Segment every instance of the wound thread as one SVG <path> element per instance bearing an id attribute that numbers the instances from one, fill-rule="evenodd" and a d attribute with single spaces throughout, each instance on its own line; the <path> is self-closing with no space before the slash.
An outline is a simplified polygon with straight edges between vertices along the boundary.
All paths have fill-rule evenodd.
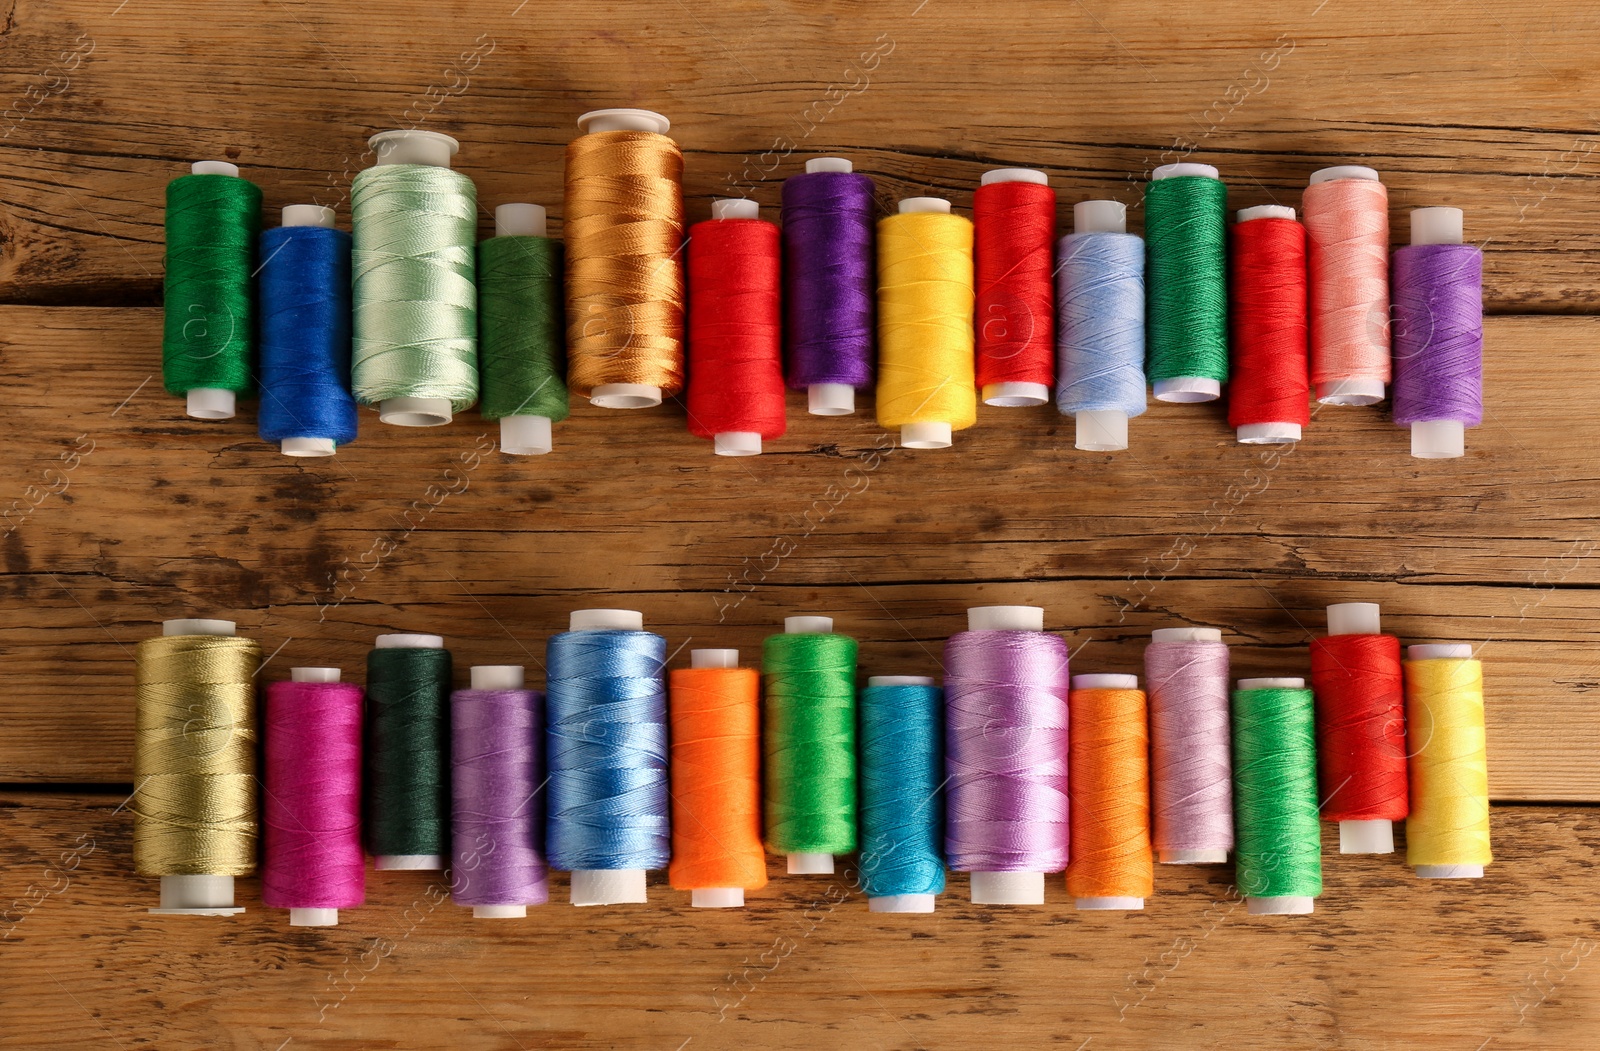
<path id="1" fill-rule="evenodd" d="M 874 372 L 874 184 L 870 177 L 855 172 L 819 171 L 792 176 L 784 181 L 782 192 L 785 330 L 788 346 L 786 380 L 791 389 L 802 389 L 814 384 L 843 384 L 859 390 L 871 385 Z"/>
<path id="2" fill-rule="evenodd" d="M 1226 256 L 1226 185 L 1216 178 L 1197 174 L 1153 179 L 1146 190 L 1146 220 L 1148 313 L 1146 370 L 1158 399 L 1169 401 L 1199 401 L 1215 399 L 1219 385 L 1228 379 Z M 1209 385 L 1180 383 L 1184 380 L 1207 380 Z"/>
<path id="3" fill-rule="evenodd" d="M 1234 845 L 1229 734 L 1229 655 L 1225 643 L 1191 638 L 1181 641 L 1151 640 L 1144 653 L 1150 710 L 1153 842 L 1162 863 L 1221 862 Z"/>
<path id="4" fill-rule="evenodd" d="M 755 890 L 767 884 L 765 856 L 761 838 L 761 781 L 760 674 L 753 668 L 704 668 L 674 669 L 670 673 L 672 824 L 672 855 L 668 879 L 675 889 L 732 888 Z"/>
<path id="5" fill-rule="evenodd" d="M 936 685 L 906 684 L 869 684 L 860 693 L 861 885 L 869 898 L 941 894 L 945 888 L 943 845 L 944 810 L 943 693 Z"/>
<path id="6" fill-rule="evenodd" d="M 462 906 L 497 906 L 543 904 L 548 900 L 546 863 L 542 855 L 545 820 L 543 694 L 529 689 L 461 689 L 451 695 L 451 774 L 452 900 Z"/>
<path id="7" fill-rule="evenodd" d="M 335 447 L 353 442 L 357 435 L 357 408 L 351 392 L 351 236 L 330 226 L 280 226 L 262 233 L 259 271 L 261 396 L 258 421 L 259 436 L 270 443 L 299 438 L 330 440 Z"/>
<path id="8" fill-rule="evenodd" d="M 1303 688 L 1272 687 L 1235 690 L 1232 695 L 1233 789 L 1237 836 L 1235 855 L 1236 886 L 1246 898 L 1317 897 L 1322 893 L 1321 855 L 1313 692 Z"/>
<path id="9" fill-rule="evenodd" d="M 367 665 L 366 789 L 364 827 L 368 852 L 377 857 L 446 857 L 450 854 L 449 713 L 452 661 L 450 652 L 442 647 L 419 648 L 379 646 L 368 652 Z"/>
<path id="10" fill-rule="evenodd" d="M 857 794 L 855 683 L 857 642 L 849 636 L 829 632 L 774 634 L 763 645 L 764 716 L 763 751 L 765 778 L 765 835 L 769 849 L 778 854 L 847 854 L 857 849 Z"/>
<path id="11" fill-rule="evenodd" d="M 1309 394 L 1306 250 L 1305 228 L 1292 218 L 1258 217 L 1236 223 L 1231 227 L 1230 316 L 1233 355 L 1228 415 L 1240 441 L 1250 444 L 1297 440 L 1309 422 Z"/>
<path id="12" fill-rule="evenodd" d="M 1482 663 L 1472 658 L 1411 659 L 1404 662 L 1408 737 L 1411 754 L 1411 810 L 1406 824 L 1407 863 L 1418 868 L 1418 876 L 1481 875 L 1481 867 L 1492 862 Z"/>
<path id="13" fill-rule="evenodd" d="M 1068 890 L 1076 899 L 1109 898 L 1148 898 L 1153 892 L 1153 854 L 1151 845 L 1147 702 L 1144 691 L 1134 688 L 1072 688 L 1070 695 L 1071 741 L 1070 753 L 1071 815 L 1071 858 L 1066 877 Z"/>
<path id="14" fill-rule="evenodd" d="M 1319 400 L 1329 404 L 1371 404 L 1380 400 L 1391 375 L 1389 325 L 1388 251 L 1389 235 L 1387 190 L 1373 171 L 1370 177 L 1340 177 L 1308 185 L 1303 196 L 1303 210 L 1308 240 L 1311 378 Z"/>
<path id="15" fill-rule="evenodd" d="M 1145 243 L 1136 234 L 1097 232 L 1065 235 L 1060 241 L 1057 280 L 1058 323 L 1056 404 L 1061 413 L 1072 416 L 1084 411 L 1117 411 L 1131 418 L 1145 413 Z"/>
<path id="16" fill-rule="evenodd" d="M 1482 421 L 1482 281 L 1483 253 L 1477 246 L 1461 244 L 1415 244 L 1396 248 L 1393 258 L 1394 315 L 1394 423 L 1405 426 L 1427 421 L 1452 420 L 1471 427 Z"/>
<path id="17" fill-rule="evenodd" d="M 973 197 L 975 250 L 976 381 L 989 405 L 1038 405 L 1038 400 L 989 392 L 991 386 L 1006 383 L 1038 384 L 1048 392 L 1055 378 L 1053 280 L 1057 193 L 1047 185 L 1026 181 L 992 181 L 979 186 Z"/>
<path id="18" fill-rule="evenodd" d="M 1319 776 L 1323 815 L 1332 820 L 1401 820 L 1407 816 L 1407 745 L 1399 641 L 1395 636 L 1379 634 L 1340 634 L 1313 639 L 1310 650 L 1313 688 L 1316 694 Z"/>
<path id="19" fill-rule="evenodd" d="M 543 416 L 556 423 L 567 418 L 569 407 L 565 374 L 566 362 L 561 243 L 551 238 L 528 235 L 509 235 L 489 238 L 477 244 L 478 330 L 481 370 L 481 415 L 490 421 L 518 415 Z"/>
<path id="20" fill-rule="evenodd" d="M 252 389 L 256 327 L 254 274 L 262 195 L 258 186 L 238 176 L 215 174 L 188 174 L 169 182 L 166 194 L 166 267 L 164 285 L 163 385 L 170 394 L 183 395 L 194 389 L 217 389 L 246 394 Z"/>

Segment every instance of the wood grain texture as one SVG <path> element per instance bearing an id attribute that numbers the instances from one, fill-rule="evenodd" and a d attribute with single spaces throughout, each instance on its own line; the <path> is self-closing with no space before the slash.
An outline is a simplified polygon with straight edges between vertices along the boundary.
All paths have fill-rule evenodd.
<path id="1" fill-rule="evenodd" d="M 745 910 L 689 910 L 685 894 L 654 881 L 649 906 L 580 910 L 561 903 L 532 909 L 526 921 L 475 921 L 423 873 L 368 873 L 368 903 L 330 930 L 289 929 L 283 912 L 259 907 L 254 879 L 240 881 L 241 916 L 224 920 L 148 916 L 155 883 L 129 875 L 130 818 L 117 797 L 0 796 L 0 932 L 0 978 L 8 993 L 0 1047 L 321 1048 L 732 1048 L 1180 1047 L 1410 1049 L 1586 1048 L 1599 1021 L 1593 881 L 1600 837 L 1592 811 L 1520 807 L 1495 809 L 1496 861 L 1483 881 L 1416 881 L 1398 858 L 1324 856 L 1326 891 L 1310 918 L 1248 917 L 1221 866 L 1162 867 L 1146 911 L 1123 915 L 1074 912 L 1059 877 L 1049 880 L 1044 909 L 974 908 L 958 875 L 933 916 L 872 915 L 847 877 L 782 878 L 778 870 Z"/>
<path id="2" fill-rule="evenodd" d="M 581 111 L 611 105 L 647 105 L 668 113 L 686 153 L 690 218 L 707 217 L 710 196 L 750 193 L 767 206 L 806 155 L 843 151 L 877 179 L 886 200 L 924 191 L 951 195 L 962 210 L 986 167 L 1022 165 L 1047 169 L 1066 202 L 1107 194 L 1137 205 L 1147 171 L 1184 153 L 1221 167 L 1237 207 L 1273 201 L 1296 205 L 1309 172 L 1331 163 L 1358 162 L 1380 168 L 1390 189 L 1397 241 L 1405 239 L 1405 209 L 1444 202 L 1467 208 L 1469 237 L 1492 246 L 1485 286 L 1491 311 L 1594 312 L 1600 305 L 1592 270 L 1600 256 L 1595 53 L 1600 46 L 1600 16 L 1592 5 L 1454 5 L 1445 16 L 1423 2 L 1305 0 L 1248 11 L 1229 5 L 1028 2 L 994 9 L 942 0 L 861 6 L 842 2 L 666 5 L 637 2 L 563 6 L 417 1 L 332 5 L 245 3 L 197 6 L 170 0 L 19 0 L 7 20 L 0 100 L 14 100 L 0 122 L 7 208 L 0 217 L 0 302 L 155 302 L 161 273 L 163 187 L 193 159 L 226 156 L 265 188 L 268 210 L 309 199 L 343 208 L 371 132 L 419 123 L 463 140 L 458 167 L 476 179 L 485 205 L 532 197 L 560 213 L 561 153 Z"/>

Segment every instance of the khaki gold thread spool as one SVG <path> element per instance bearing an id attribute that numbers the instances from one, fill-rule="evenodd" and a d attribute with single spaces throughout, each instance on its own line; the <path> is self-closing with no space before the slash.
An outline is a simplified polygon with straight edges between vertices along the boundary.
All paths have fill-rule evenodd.
<path id="1" fill-rule="evenodd" d="M 685 227 L 681 185 L 683 160 L 679 146 L 665 134 L 670 125 L 666 117 L 648 110 L 610 109 L 588 112 L 577 120 L 582 134 L 567 146 L 565 176 L 566 291 L 570 388 L 602 408 L 644 408 L 660 404 L 663 396 L 679 393 L 684 383 L 684 317 L 685 285 L 681 255 Z"/>
<path id="2" fill-rule="evenodd" d="M 137 873 L 161 878 L 161 905 L 150 912 L 171 915 L 233 915 L 245 910 L 234 905 L 234 877 L 254 873 L 259 825 L 255 788 L 257 748 L 255 678 L 262 658 L 259 644 L 237 637 L 234 621 L 186 619 L 164 621 L 162 637 L 141 641 L 136 652 L 133 855 Z"/>

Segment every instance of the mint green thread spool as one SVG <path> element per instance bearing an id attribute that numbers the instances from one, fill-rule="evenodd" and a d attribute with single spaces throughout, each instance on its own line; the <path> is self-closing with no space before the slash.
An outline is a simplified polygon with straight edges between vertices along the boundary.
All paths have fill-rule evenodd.
<path id="1" fill-rule="evenodd" d="M 1317 783 L 1314 698 L 1303 678 L 1241 678 L 1231 696 L 1231 734 L 1234 787 L 1236 884 L 1251 915 L 1301 915 L 1313 912 L 1314 900 L 1322 891 L 1319 799 Z"/>
<path id="2" fill-rule="evenodd" d="M 418 130 L 380 132 L 368 141 L 377 154 L 377 163 L 357 175 L 352 186 L 352 386 L 357 401 L 378 407 L 381 422 L 404 426 L 433 426 L 445 423 L 477 401 L 476 191 L 471 179 L 449 168 L 460 144 L 448 135 Z"/>
<path id="3" fill-rule="evenodd" d="M 570 409 L 565 378 L 565 323 L 562 290 L 562 245 L 547 236 L 547 216 L 543 206 L 512 202 L 495 208 L 495 236 L 478 244 L 478 299 L 481 401 L 480 412 L 485 419 L 499 420 L 501 451 L 514 455 L 541 455 L 553 451 L 552 424 L 566 418 Z"/>
<path id="4" fill-rule="evenodd" d="M 1226 253 L 1226 188 L 1211 165 L 1180 163 L 1155 168 L 1146 192 L 1147 296 L 1147 371 L 1155 398 L 1161 401 L 1187 403 L 1217 400 L 1228 377 Z"/>

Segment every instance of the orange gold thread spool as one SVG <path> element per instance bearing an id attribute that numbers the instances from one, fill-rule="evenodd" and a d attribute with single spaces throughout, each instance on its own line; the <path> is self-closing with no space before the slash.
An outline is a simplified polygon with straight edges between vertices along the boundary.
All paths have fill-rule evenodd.
<path id="1" fill-rule="evenodd" d="M 692 649 L 691 668 L 670 671 L 670 694 L 672 858 L 668 878 L 675 889 L 690 889 L 695 907 L 741 907 L 745 892 L 767 884 L 765 855 L 761 839 L 759 672 L 737 666 L 738 651 L 729 649 Z"/>
<path id="2" fill-rule="evenodd" d="M 677 144 L 665 134 L 670 124 L 665 117 L 647 110 L 613 109 L 588 112 L 577 121 L 584 134 L 567 145 L 565 176 L 565 257 L 569 387 L 604 408 L 642 408 L 659 404 L 663 395 L 677 394 L 684 384 L 683 340 L 685 285 L 680 252 L 685 231 L 681 186 L 683 159 Z"/>
<path id="3" fill-rule="evenodd" d="M 1071 786 L 1071 858 L 1065 879 L 1078 908 L 1086 910 L 1142 909 L 1153 888 L 1153 855 L 1151 846 L 1147 700 L 1134 675 L 1073 675 L 1069 701 L 1071 732 L 1069 751 L 1069 782 Z"/>

